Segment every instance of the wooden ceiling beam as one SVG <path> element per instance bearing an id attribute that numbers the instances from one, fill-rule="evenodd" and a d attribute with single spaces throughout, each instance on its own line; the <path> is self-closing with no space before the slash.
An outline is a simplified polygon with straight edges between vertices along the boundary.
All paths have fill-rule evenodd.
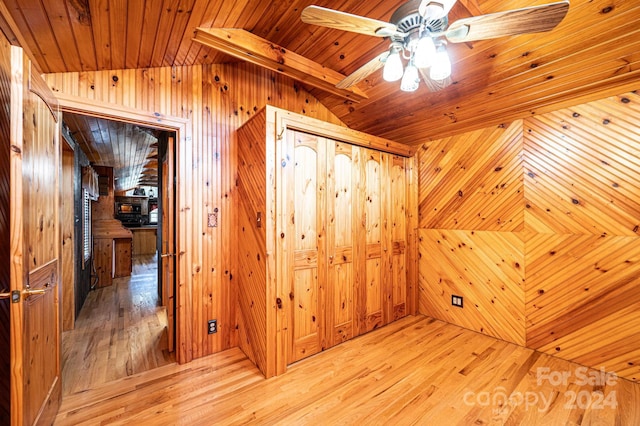
<path id="1" fill-rule="evenodd" d="M 340 73 L 328 68 L 242 29 L 214 28 L 197 28 L 193 40 L 237 58 L 277 72 L 309 85 L 327 92 L 355 102 L 367 99 L 366 94 L 356 87 L 345 89 L 340 89 L 335 86 L 346 77 Z"/>

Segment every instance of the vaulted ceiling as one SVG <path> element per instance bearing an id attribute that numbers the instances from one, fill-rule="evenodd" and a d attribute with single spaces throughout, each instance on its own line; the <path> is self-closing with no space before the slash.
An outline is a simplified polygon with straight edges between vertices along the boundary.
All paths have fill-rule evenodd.
<path id="1" fill-rule="evenodd" d="M 621 0 L 572 0 L 567 16 L 554 31 L 447 45 L 452 62 L 452 85 L 433 93 L 424 84 L 414 93 L 400 92 L 398 83 L 385 82 L 379 69 L 357 85 L 367 97 L 357 103 L 310 86 L 310 91 L 346 124 L 355 129 L 409 144 L 418 144 L 427 140 L 501 123 L 612 93 L 640 88 L 640 2 Z M 328 68 L 348 75 L 388 48 L 389 40 L 302 23 L 301 10 L 312 4 L 386 21 L 404 0 L 367 1 L 353 0 L 85 0 L 3 0 L 25 38 L 26 44 L 44 73 L 74 71 L 189 65 L 237 60 L 192 40 L 196 28 L 241 28 Z M 468 17 L 549 3 L 553 0 L 458 0 L 449 14 L 449 22 Z"/>

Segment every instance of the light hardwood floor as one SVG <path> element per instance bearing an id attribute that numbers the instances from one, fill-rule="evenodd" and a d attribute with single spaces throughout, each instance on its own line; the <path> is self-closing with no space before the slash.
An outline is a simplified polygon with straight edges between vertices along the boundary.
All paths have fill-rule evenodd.
<path id="1" fill-rule="evenodd" d="M 176 362 L 173 354 L 167 352 L 166 327 L 167 323 L 166 310 L 158 305 L 157 284 L 157 257 L 153 255 L 142 255 L 133 257 L 133 271 L 130 277 L 114 279 L 112 286 L 100 288 L 90 292 L 77 318 L 74 330 L 63 333 L 62 364 L 63 395 L 81 392 L 101 384 Z"/>
<path id="2" fill-rule="evenodd" d="M 172 364 L 95 387 L 88 391 L 65 396 L 56 423 L 62 425 L 90 424 L 219 425 L 266 424 L 293 425 L 405 425 L 640 425 L 640 384 L 611 377 L 602 379 L 596 371 L 448 324 L 422 316 L 410 316 L 290 366 L 286 374 L 266 380 L 241 352 L 236 348 L 182 365 Z"/>

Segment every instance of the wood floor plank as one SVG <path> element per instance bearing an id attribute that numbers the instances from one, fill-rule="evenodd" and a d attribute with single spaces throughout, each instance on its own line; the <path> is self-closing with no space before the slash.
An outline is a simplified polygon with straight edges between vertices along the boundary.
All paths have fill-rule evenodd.
<path id="1" fill-rule="evenodd" d="M 111 286 L 98 288 L 89 294 L 76 320 L 75 329 L 63 333 L 62 366 L 63 393 L 67 395 L 93 388 L 98 385 L 175 362 L 175 356 L 167 351 L 167 338 L 166 331 L 167 319 L 165 307 L 159 306 L 157 286 L 157 255 L 142 255 L 133 257 L 133 271 L 131 277 L 115 278 Z"/>
<path id="2" fill-rule="evenodd" d="M 597 371 L 506 342 L 422 316 L 410 316 L 291 365 L 285 374 L 265 380 L 255 366 L 236 348 L 180 365 L 172 364 L 96 386 L 86 391 L 65 396 L 56 423 L 60 425 L 83 424 L 116 424 L 241 425 L 245 424 L 314 425 L 386 424 L 531 425 L 640 424 L 640 384 L 613 377 L 609 383 L 586 383 L 587 374 L 598 375 Z"/>

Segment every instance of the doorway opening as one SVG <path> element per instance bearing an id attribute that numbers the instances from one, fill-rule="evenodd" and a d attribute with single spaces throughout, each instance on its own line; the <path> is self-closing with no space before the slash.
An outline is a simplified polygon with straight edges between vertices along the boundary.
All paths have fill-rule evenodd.
<path id="1" fill-rule="evenodd" d="M 76 227 L 75 240 L 78 247 L 74 278 L 74 297 L 63 298 L 63 310 L 66 314 L 65 300 L 75 303 L 72 326 L 62 334 L 62 373 L 63 395 L 73 394 L 111 381 L 175 362 L 175 311 L 174 248 L 175 213 L 174 184 L 176 131 L 151 127 L 111 117 L 107 118 L 75 112 L 63 112 L 64 121 L 75 142 L 76 156 L 83 165 L 99 170 L 98 179 L 102 201 L 81 202 L 80 211 L 76 213 L 76 221 L 82 225 L 86 215 L 84 209 L 89 211 L 88 217 L 94 219 L 98 214 L 110 228 L 103 236 L 115 232 L 113 237 L 99 239 L 97 222 L 89 219 L 92 229 L 88 231 L 82 226 Z M 83 258 L 83 248 L 89 233 L 90 259 Z M 108 170 L 109 179 L 103 180 L 104 170 Z M 133 215 L 126 207 L 137 207 Z"/>

